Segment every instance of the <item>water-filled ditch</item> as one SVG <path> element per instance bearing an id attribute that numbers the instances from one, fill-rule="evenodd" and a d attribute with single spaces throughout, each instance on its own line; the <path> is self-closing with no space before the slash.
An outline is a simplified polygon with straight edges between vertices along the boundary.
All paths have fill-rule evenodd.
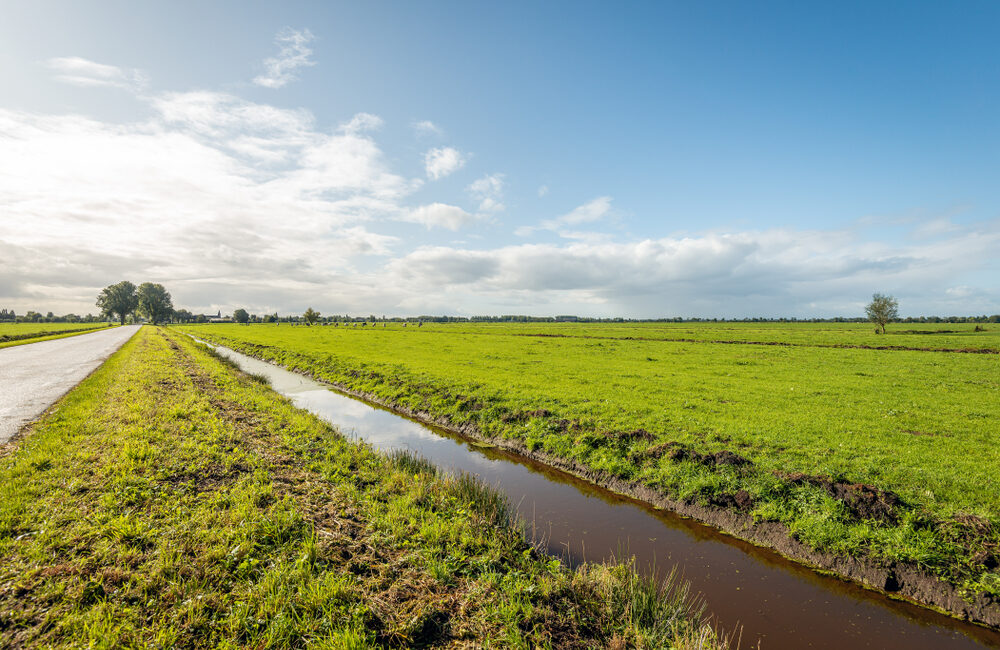
<path id="1" fill-rule="evenodd" d="M 550 552 L 572 563 L 634 556 L 640 570 L 665 574 L 675 565 L 695 591 L 703 595 L 713 620 L 729 631 L 742 628 L 741 647 L 770 649 L 799 648 L 873 648 L 944 649 L 1000 647 L 1000 634 L 816 573 L 777 554 L 720 533 L 694 521 L 615 494 L 525 458 L 470 441 L 340 393 L 321 383 L 223 347 L 216 350 L 237 362 L 244 371 L 265 375 L 274 389 L 346 433 L 382 450 L 406 449 L 423 456 L 447 471 L 471 473 L 502 490 L 516 507 L 530 534 L 543 541 Z"/>

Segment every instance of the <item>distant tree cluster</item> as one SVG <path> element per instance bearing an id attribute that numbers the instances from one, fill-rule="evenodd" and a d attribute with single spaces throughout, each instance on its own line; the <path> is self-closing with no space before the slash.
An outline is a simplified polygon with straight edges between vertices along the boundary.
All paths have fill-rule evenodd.
<path id="1" fill-rule="evenodd" d="M 154 325 L 167 320 L 173 316 L 174 310 L 171 297 L 162 284 L 146 282 L 137 287 L 129 281 L 122 281 L 104 288 L 98 297 L 96 303 L 104 315 L 118 318 L 120 324 L 124 325 L 128 316 L 135 314 L 147 319 Z"/>

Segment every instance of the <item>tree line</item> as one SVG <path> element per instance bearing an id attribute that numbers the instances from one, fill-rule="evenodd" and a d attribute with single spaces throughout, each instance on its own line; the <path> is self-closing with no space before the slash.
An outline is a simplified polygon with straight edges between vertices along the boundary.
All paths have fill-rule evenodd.
<path id="1" fill-rule="evenodd" d="M 791 317 L 696 318 L 676 317 L 650 318 L 601 318 L 570 315 L 546 316 L 511 315 L 491 316 L 485 315 L 473 316 L 423 315 L 414 317 L 360 316 L 338 315 L 322 316 L 310 308 L 305 315 L 280 316 L 277 312 L 257 316 L 242 308 L 234 310 L 232 318 L 237 323 L 324 322 L 396 322 L 403 323 L 434 322 L 440 323 L 483 322 L 560 322 L 607 323 L 761 322 L 766 323 L 789 322 L 856 322 L 873 321 L 883 333 L 887 323 L 1000 323 L 1000 314 L 972 316 L 924 316 L 899 318 L 896 298 L 876 293 L 866 308 L 866 317 L 801 318 Z M 0 309 L 0 322 L 100 322 L 106 319 L 115 318 L 124 324 L 129 315 L 137 314 L 155 323 L 171 320 L 177 322 L 207 322 L 211 317 L 193 314 L 185 309 L 175 310 L 170 295 L 162 285 L 146 282 L 137 287 L 127 280 L 104 288 L 96 301 L 102 314 L 80 316 L 72 313 L 57 317 L 51 311 L 44 315 L 30 310 L 20 316 L 12 309 Z"/>
<path id="2" fill-rule="evenodd" d="M 32 323 L 55 322 L 83 323 L 102 322 L 106 320 L 102 315 L 87 314 L 82 316 L 74 313 L 70 313 L 62 315 L 57 315 L 50 311 L 45 314 L 32 310 L 29 310 L 22 314 L 18 314 L 12 309 L 0 309 L 0 322 L 28 322 Z"/>

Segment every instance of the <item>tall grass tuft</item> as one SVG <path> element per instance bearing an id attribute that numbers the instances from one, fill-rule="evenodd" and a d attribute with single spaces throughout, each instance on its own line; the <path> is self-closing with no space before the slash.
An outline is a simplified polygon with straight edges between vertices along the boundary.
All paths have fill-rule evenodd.
<path id="1" fill-rule="evenodd" d="M 270 380 L 265 374 L 261 373 L 246 373 L 251 380 L 266 386 L 270 386 Z"/>
<path id="2" fill-rule="evenodd" d="M 506 496 L 497 489 L 484 483 L 473 475 L 462 472 L 448 481 L 451 494 L 460 501 L 468 503 L 473 511 L 481 515 L 492 525 L 504 528 L 515 527 L 516 519 L 515 512 Z"/>
<path id="3" fill-rule="evenodd" d="M 423 474 L 427 474 L 431 476 L 437 476 L 438 472 L 437 467 L 429 460 L 412 452 L 405 450 L 397 449 L 387 453 L 388 460 L 397 468 L 413 475 Z"/>
<path id="4" fill-rule="evenodd" d="M 718 647 L 718 638 L 710 626 L 702 621 L 705 609 L 705 602 L 691 594 L 689 583 L 681 580 L 673 568 L 665 579 L 659 580 L 654 576 L 641 574 L 635 570 L 634 559 L 630 562 L 609 567 L 611 579 L 606 584 L 608 599 L 614 616 L 625 624 L 637 640 L 642 640 L 642 647 Z"/>

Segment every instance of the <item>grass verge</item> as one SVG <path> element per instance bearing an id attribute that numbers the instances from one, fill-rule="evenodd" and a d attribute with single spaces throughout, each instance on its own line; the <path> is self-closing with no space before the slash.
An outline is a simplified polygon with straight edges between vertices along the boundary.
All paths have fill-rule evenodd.
<path id="1" fill-rule="evenodd" d="M 387 457 L 344 439 L 339 433 L 183 337 L 145 326 L 108 362 L 59 403 L 26 436 L 0 450 L 0 647 L 342 647 L 721 647 L 721 643 L 681 584 L 655 584 L 638 576 L 629 565 L 587 565 L 573 572 L 528 545 L 502 497 L 468 477 L 440 476 L 431 465 L 407 455 Z"/>

